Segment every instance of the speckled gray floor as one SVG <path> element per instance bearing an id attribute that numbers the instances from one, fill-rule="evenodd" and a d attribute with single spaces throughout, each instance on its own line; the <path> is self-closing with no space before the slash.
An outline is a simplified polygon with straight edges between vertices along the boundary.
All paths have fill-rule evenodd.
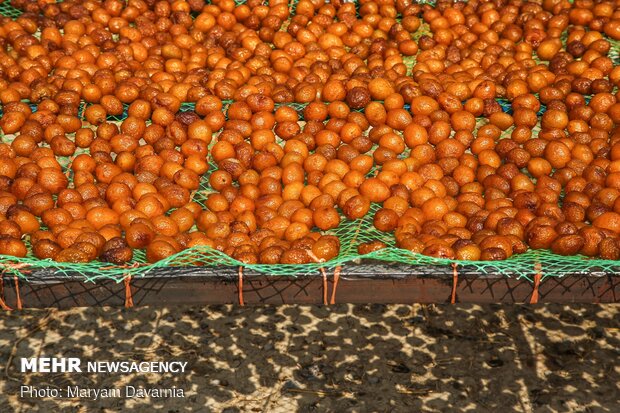
<path id="1" fill-rule="evenodd" d="M 0 412 L 113 412 L 124 411 L 145 412 L 294 412 L 415 412 L 419 411 L 526 412 L 620 412 L 620 310 L 615 305 L 595 306 L 503 306 L 339 305 L 330 307 L 296 306 L 238 308 L 230 306 L 119 309 L 103 308 L 27 311 L 0 315 Z M 187 375 L 131 374 L 22 374 L 17 363 L 21 357 L 45 356 L 77 357 L 91 361 L 114 360 L 161 361 L 175 359 L 189 362 Z M 92 402 L 84 400 L 19 398 L 20 385 L 65 388 L 69 385 L 104 388 L 123 387 L 184 388 L 186 398 L 108 398 Z"/>

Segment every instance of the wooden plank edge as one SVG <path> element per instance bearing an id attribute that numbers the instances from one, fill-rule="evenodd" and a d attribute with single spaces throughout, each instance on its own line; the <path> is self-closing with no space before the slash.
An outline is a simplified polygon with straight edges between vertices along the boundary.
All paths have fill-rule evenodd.
<path id="1" fill-rule="evenodd" d="M 273 277 L 261 275 L 244 276 L 243 289 L 240 297 L 237 277 L 207 277 L 195 276 L 159 278 L 155 277 L 135 278 L 130 281 L 130 296 L 135 306 L 151 305 L 156 306 L 225 304 L 238 304 L 241 296 L 246 305 L 283 304 L 324 304 L 323 278 L 319 276 L 289 277 Z M 40 282 L 29 282 L 4 276 L 2 296 L 9 307 L 17 308 L 18 296 L 23 308 L 62 308 L 92 306 L 125 306 L 127 301 L 128 292 L 124 283 L 107 280 L 88 282 L 58 278 Z M 336 303 L 449 303 L 453 294 L 453 278 L 444 276 L 417 276 L 373 278 L 349 275 L 340 277 L 334 293 L 333 275 L 329 274 L 327 281 L 327 294 L 328 300 L 334 295 Z M 545 279 L 538 288 L 539 303 L 620 303 L 620 276 L 615 274 L 598 277 L 579 275 Z M 459 276 L 454 295 L 456 303 L 530 303 L 534 285 L 529 280 L 487 275 L 483 276 Z"/>

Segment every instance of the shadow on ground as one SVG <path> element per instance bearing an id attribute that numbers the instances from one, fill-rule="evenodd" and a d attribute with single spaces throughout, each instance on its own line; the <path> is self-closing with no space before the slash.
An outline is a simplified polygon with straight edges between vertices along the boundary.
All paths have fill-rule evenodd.
<path id="1" fill-rule="evenodd" d="M 255 307 L 242 308 L 229 306 L 118 309 L 104 308 L 16 312 L 0 315 L 0 406 L 2 411 L 29 412 L 135 411 L 198 412 L 218 411 L 381 412 L 452 411 L 499 412 L 617 412 L 620 407 L 620 367 L 619 307 L 611 305 L 477 306 L 338 305 L 329 307 L 307 306 Z M 188 374 L 22 374 L 19 369 L 19 358 L 43 356 L 78 357 L 85 361 L 188 361 Z M 86 388 L 122 388 L 126 385 L 150 388 L 183 388 L 185 398 L 106 398 L 98 401 L 19 397 L 20 385 L 66 389 L 70 384 Z"/>

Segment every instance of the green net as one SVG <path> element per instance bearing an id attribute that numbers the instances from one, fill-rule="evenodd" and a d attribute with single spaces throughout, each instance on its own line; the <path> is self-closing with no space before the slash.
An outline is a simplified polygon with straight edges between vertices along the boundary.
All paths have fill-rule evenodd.
<path id="1" fill-rule="evenodd" d="M 13 7 L 9 2 L 10 1 L 5 0 L 4 2 L 0 3 L 0 13 L 1 15 L 6 17 L 15 18 L 19 17 L 22 13 L 22 11 L 18 9 Z"/>
<path id="2" fill-rule="evenodd" d="M 515 255 L 504 261 L 463 261 L 435 258 L 397 248 L 393 234 L 378 231 L 373 224 L 373 218 L 380 205 L 373 204 L 370 211 L 363 219 L 349 220 L 343 216 L 339 227 L 328 232 L 339 237 L 342 249 L 336 258 L 326 263 L 315 263 L 296 265 L 285 265 L 245 264 L 217 250 L 203 246 L 187 249 L 153 264 L 147 263 L 144 250 L 134 250 L 133 260 L 123 267 L 101 262 L 73 264 L 38 259 L 33 256 L 18 258 L 10 256 L 0 256 L 0 263 L 3 267 L 3 271 L 27 279 L 28 274 L 39 269 L 53 270 L 56 276 L 68 275 L 72 277 L 79 273 L 85 280 L 110 279 L 120 282 L 127 276 L 143 276 L 156 269 L 197 266 L 212 267 L 215 276 L 220 266 L 243 267 L 266 275 L 285 276 L 320 274 L 321 269 L 329 270 L 344 265 L 353 265 L 363 258 L 419 266 L 427 266 L 429 274 L 439 266 L 452 266 L 482 274 L 495 274 L 532 280 L 535 273 L 539 271 L 543 277 L 559 277 L 569 274 L 597 274 L 614 273 L 620 270 L 619 261 L 594 259 L 583 256 L 560 256 L 545 250 L 531 250 L 523 254 Z M 218 168 L 211 162 L 209 172 L 202 177 L 200 186 L 193 196 L 193 200 L 203 206 L 209 194 L 215 191 L 208 185 L 210 174 Z M 383 241 L 388 247 L 363 256 L 358 253 L 358 245 L 371 241 Z M 14 18 L 22 13 L 5 2 L 0 4 L 0 14 Z M 620 63 L 620 42 L 610 41 L 613 49 L 609 54 L 616 64 Z M 307 104 L 299 103 L 283 103 L 276 106 L 289 106 L 296 110 L 303 122 L 303 111 Z M 122 115 L 108 117 L 108 121 L 122 121 L 128 115 L 126 104 Z M 60 157 L 59 162 L 70 175 L 70 159 Z M 416 57 L 405 57 L 404 61 L 410 73 Z M 504 111 L 510 111 L 510 104 L 507 100 L 497 99 Z M 196 106 L 192 103 L 183 103 L 180 111 L 192 111 Z M 429 31 L 424 24 L 413 37 L 418 38 Z M 77 114 L 82 117 L 87 104 L 82 103 Z M 13 137 L 6 135 L 1 137 L 3 142 L 10 142 Z M 224 111 L 232 102 L 224 101 Z M 510 135 L 510 129 L 504 133 Z M 36 111 L 36 105 L 31 106 Z M 481 120 L 479 126 L 485 123 Z"/>

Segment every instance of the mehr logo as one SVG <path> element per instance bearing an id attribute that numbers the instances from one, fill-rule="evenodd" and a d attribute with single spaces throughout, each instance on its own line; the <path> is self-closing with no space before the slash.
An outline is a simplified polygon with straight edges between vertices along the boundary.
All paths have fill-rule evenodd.
<path id="1" fill-rule="evenodd" d="M 80 366 L 81 362 L 79 358 L 51 358 L 44 357 L 40 358 L 21 358 L 21 372 L 23 373 L 27 372 L 38 373 L 61 373 L 82 372 Z"/>
<path id="2" fill-rule="evenodd" d="M 140 362 L 130 361 L 88 361 L 83 365 L 84 370 L 89 373 L 120 373 L 124 374 L 141 373 L 171 373 L 176 374 L 185 373 L 188 362 L 176 361 L 144 361 Z M 81 358 L 56 358 L 42 357 L 40 358 L 21 358 L 21 372 L 42 373 L 82 373 Z"/>

